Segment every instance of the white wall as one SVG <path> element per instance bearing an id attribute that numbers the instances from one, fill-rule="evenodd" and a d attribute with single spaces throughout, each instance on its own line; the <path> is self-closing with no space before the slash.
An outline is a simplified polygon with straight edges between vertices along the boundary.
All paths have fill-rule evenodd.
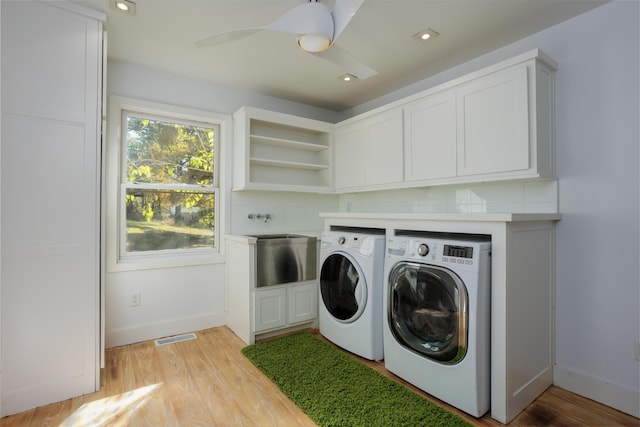
<path id="1" fill-rule="evenodd" d="M 111 347 L 224 324 L 224 263 L 183 267 L 120 271 L 107 271 L 105 280 L 106 346 Z M 192 80 L 131 64 L 109 60 L 107 86 L 108 94 L 230 115 L 243 104 L 333 122 L 338 113 L 254 93 Z M 245 233 L 276 232 L 288 230 L 294 225 L 300 231 L 322 230 L 322 225 L 316 213 L 320 211 L 334 211 L 337 207 L 337 197 L 291 193 L 261 192 L 231 193 L 230 188 L 230 137 L 223 142 L 222 180 L 223 196 L 227 201 L 222 226 L 225 232 Z M 268 223 L 247 220 L 246 215 L 250 212 L 272 213 L 275 218 Z M 130 293 L 141 292 L 141 306 L 129 306 Z M 114 245 L 115 235 L 107 234 L 107 245 Z M 116 202 L 108 199 L 107 204 Z"/>
<path id="2" fill-rule="evenodd" d="M 556 79 L 556 152 L 559 210 L 564 216 L 557 226 L 556 309 L 556 361 L 555 382 L 561 386 L 639 417 L 640 362 L 634 359 L 633 340 L 640 340 L 639 207 L 639 63 L 639 2 L 623 0 L 607 4 L 570 20 L 384 97 L 340 113 L 346 118 L 420 91 L 534 48 L 540 48 L 559 63 Z M 478 204 L 497 210 L 505 194 L 495 194 L 494 185 L 483 184 L 475 187 L 428 189 L 341 196 L 339 206 L 345 210 L 384 210 L 390 199 L 403 210 L 451 212 L 473 208 L 473 199 L 480 193 Z M 531 192 L 524 188 L 513 195 L 525 199 Z M 536 190 L 546 204 L 550 193 Z M 483 198 L 482 193 L 488 187 L 494 198 Z M 466 194 L 461 204 L 455 200 L 459 193 Z"/>

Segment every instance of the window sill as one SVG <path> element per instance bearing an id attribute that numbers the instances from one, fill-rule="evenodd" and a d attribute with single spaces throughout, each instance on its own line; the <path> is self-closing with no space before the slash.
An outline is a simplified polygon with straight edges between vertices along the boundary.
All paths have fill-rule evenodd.
<path id="1" fill-rule="evenodd" d="M 212 251 L 207 253 L 197 254 L 182 254 L 158 255 L 156 254 L 148 256 L 140 255 L 118 260 L 115 263 L 110 261 L 107 271 L 108 273 L 129 271 L 170 268 L 176 268 L 207 265 L 220 264 L 225 262 L 225 258 L 221 253 Z"/>

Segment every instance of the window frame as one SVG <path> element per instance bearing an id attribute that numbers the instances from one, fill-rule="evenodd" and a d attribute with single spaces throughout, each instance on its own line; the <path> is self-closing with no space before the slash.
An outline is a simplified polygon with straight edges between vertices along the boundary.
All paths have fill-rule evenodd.
<path id="1" fill-rule="evenodd" d="M 106 213 L 105 235 L 107 259 L 107 271 L 120 271 L 178 267 L 193 265 L 211 264 L 224 262 L 223 252 L 221 247 L 225 221 L 223 217 L 226 213 L 224 197 L 225 192 L 222 185 L 225 181 L 223 170 L 223 155 L 227 130 L 230 126 L 230 116 L 153 102 L 115 96 L 111 96 L 109 108 L 109 131 L 106 157 L 106 194 L 107 206 L 111 206 Z M 175 189 L 202 192 L 213 194 L 214 200 L 214 248 L 173 249 L 133 252 L 126 252 L 126 206 L 124 194 L 128 188 L 156 190 L 169 188 L 165 184 L 150 184 L 138 185 L 126 182 L 126 140 L 127 124 L 125 118 L 126 113 L 139 117 L 158 119 L 174 122 L 214 128 L 217 133 L 214 140 L 213 167 L 214 177 L 212 186 L 204 186 L 184 184 L 171 185 Z"/>

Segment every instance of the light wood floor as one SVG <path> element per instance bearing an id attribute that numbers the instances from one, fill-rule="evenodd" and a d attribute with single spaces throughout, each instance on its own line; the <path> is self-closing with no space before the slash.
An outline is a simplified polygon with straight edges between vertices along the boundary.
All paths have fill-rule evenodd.
<path id="1" fill-rule="evenodd" d="M 239 352 L 245 344 L 224 326 L 196 332 L 199 339 L 158 347 L 151 341 L 106 350 L 106 364 L 101 391 L 0 419 L 0 426 L 154 426 L 316 426 L 313 422 L 278 390 L 271 382 Z M 640 420 L 555 387 L 551 387 L 512 422 L 510 426 L 640 426 Z M 488 415 L 477 420 L 441 402 L 436 402 L 479 426 L 501 426 Z M 428 398 L 426 394 L 399 380 L 384 369 L 383 362 L 364 362 L 381 372 L 403 383 Z"/>

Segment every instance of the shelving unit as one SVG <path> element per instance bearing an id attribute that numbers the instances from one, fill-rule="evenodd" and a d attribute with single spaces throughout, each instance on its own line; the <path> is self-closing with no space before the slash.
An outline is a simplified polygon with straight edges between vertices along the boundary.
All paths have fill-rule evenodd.
<path id="1" fill-rule="evenodd" d="M 332 192 L 331 147 L 333 124 L 249 107 L 243 107 L 234 114 L 235 136 L 234 190 L 250 190 L 255 189 L 285 191 Z"/>

